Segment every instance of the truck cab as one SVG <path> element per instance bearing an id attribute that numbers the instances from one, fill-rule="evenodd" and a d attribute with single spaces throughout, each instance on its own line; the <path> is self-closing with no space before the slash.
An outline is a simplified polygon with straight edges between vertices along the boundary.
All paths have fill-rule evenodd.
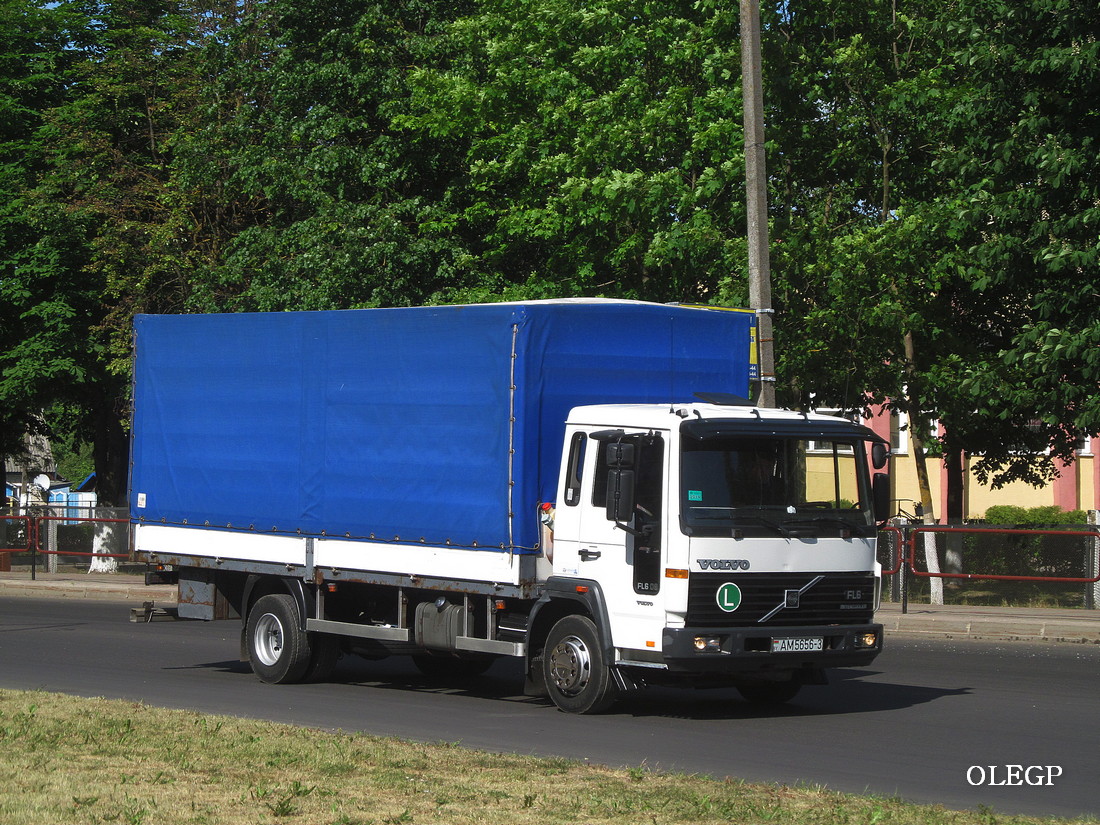
<path id="1" fill-rule="evenodd" d="M 588 604 L 594 639 L 576 633 L 547 643 L 546 685 L 556 701 L 572 699 L 582 711 L 604 702 L 602 681 L 629 687 L 631 681 L 685 681 L 693 685 L 733 684 L 751 701 L 786 701 L 804 684 L 822 682 L 824 667 L 866 665 L 881 651 L 882 627 L 873 623 L 881 575 L 876 559 L 876 495 L 885 511 L 886 475 L 871 472 L 885 463 L 885 444 L 870 430 L 834 416 L 703 404 L 594 406 L 574 408 L 567 422 L 547 591 L 559 598 L 582 598 Z M 601 660 L 611 671 L 599 673 Z"/>

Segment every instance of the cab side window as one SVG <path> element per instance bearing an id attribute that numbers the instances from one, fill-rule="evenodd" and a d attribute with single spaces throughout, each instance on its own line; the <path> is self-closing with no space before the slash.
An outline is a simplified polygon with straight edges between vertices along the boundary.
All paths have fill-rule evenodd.
<path id="1" fill-rule="evenodd" d="M 585 433 L 579 432 L 574 434 L 570 442 L 569 456 L 567 465 L 565 491 L 565 505 L 572 507 L 578 505 L 581 500 L 582 477 L 587 437 Z"/>

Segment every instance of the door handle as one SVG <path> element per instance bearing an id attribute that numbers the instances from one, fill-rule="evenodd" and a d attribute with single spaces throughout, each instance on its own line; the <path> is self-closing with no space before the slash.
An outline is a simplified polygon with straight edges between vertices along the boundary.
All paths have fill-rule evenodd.
<path id="1" fill-rule="evenodd" d="M 579 556 L 582 561 L 598 560 L 601 556 L 601 551 L 586 548 L 579 551 Z"/>

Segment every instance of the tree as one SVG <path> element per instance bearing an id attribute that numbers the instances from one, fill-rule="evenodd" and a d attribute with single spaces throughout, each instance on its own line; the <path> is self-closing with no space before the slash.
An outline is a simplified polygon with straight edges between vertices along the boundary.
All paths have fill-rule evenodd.
<path id="1" fill-rule="evenodd" d="M 275 0 L 258 6 L 207 50 L 206 63 L 214 79 L 215 102 L 201 132 L 181 141 L 179 178 L 204 193 L 200 200 L 214 205 L 215 221 L 229 216 L 216 256 L 194 281 L 189 308 L 235 310 L 323 309 L 422 303 L 463 280 L 466 253 L 462 236 L 455 232 L 445 193 L 458 157 L 453 141 L 418 139 L 395 130 L 390 121 L 403 110 L 409 95 L 405 82 L 411 66 L 432 64 L 442 23 L 463 11 L 464 3 L 410 0 L 386 4 L 366 1 L 341 4 Z"/>
<path id="2" fill-rule="evenodd" d="M 0 356 L 3 372 L 0 395 L 15 409 L 32 415 L 64 405 L 71 412 L 66 428 L 79 440 L 94 444 L 99 500 L 109 506 L 124 499 L 128 450 L 124 424 L 128 411 L 129 315 L 156 294 L 164 306 L 163 291 L 175 281 L 176 248 L 171 239 L 174 220 L 164 195 L 168 137 L 185 111 L 178 92 L 189 33 L 185 20 L 169 5 L 117 2 L 103 5 L 64 3 L 40 9 L 29 3 L 18 10 L 30 31 L 36 14 L 51 24 L 53 35 L 41 60 L 64 69 L 50 84 L 52 96 L 26 108 L 28 169 L 18 183 L 19 235 L 6 246 L 4 283 L 12 334 Z"/>
<path id="3" fill-rule="evenodd" d="M 1100 289 L 1100 47 L 1100 18 L 1094 3 L 1075 0 L 1028 0 L 1019 4 L 993 0 L 960 0 L 940 25 L 950 39 L 953 74 L 963 92 L 953 102 L 935 171 L 952 183 L 938 205 L 952 223 L 957 242 L 945 257 L 973 283 L 972 295 L 986 305 L 997 304 L 995 354 L 960 369 L 960 393 L 976 412 L 955 422 L 969 448 L 981 453 L 974 469 L 996 486 L 1017 479 L 1038 485 L 1056 475 L 1058 461 L 1072 461 L 1081 436 L 1100 432 L 1100 318 L 1095 297 Z"/>
<path id="4" fill-rule="evenodd" d="M 773 259 L 777 273 L 783 384 L 780 395 L 799 407 L 828 406 L 868 413 L 873 404 L 884 403 L 909 417 L 923 508 L 928 519 L 933 517 L 924 422 L 939 410 L 943 387 L 934 380 L 944 325 L 954 286 L 950 273 L 931 265 L 935 242 L 922 221 L 922 205 L 935 188 L 927 173 L 932 122 L 920 107 L 940 92 L 938 57 L 921 22 L 901 14 L 894 0 L 867 3 L 838 0 L 789 11 L 772 22 L 772 60 L 775 94 L 774 131 L 778 202 Z"/>
<path id="5" fill-rule="evenodd" d="M 1096 312 L 1083 301 L 1096 255 L 1096 15 L 1070 0 L 936 4 L 852 4 L 839 0 L 800 10 L 775 22 L 772 34 L 783 62 L 776 81 L 777 202 L 776 262 L 788 399 L 857 409 L 883 399 L 918 423 L 934 417 L 945 425 L 945 439 L 928 447 L 950 461 L 953 488 L 961 482 L 961 453 L 978 453 L 980 477 L 998 485 L 1017 478 L 1040 484 L 1054 472 L 1053 458 L 1070 458 L 1077 437 L 1100 424 L 1093 413 L 1097 374 L 1090 364 Z"/>
<path id="6" fill-rule="evenodd" d="M 60 14 L 45 3 L 8 1 L 0 5 L 0 262 L 0 456 L 18 454 L 27 434 L 37 434 L 41 429 L 40 408 L 22 403 L 11 357 L 6 355 L 21 348 L 28 331 L 21 309 L 26 297 L 26 285 L 13 275 L 38 233 L 26 214 L 27 192 L 43 167 L 37 137 L 44 111 L 57 103 L 63 93 L 70 56 L 65 52 L 65 38 Z"/>
<path id="7" fill-rule="evenodd" d="M 122 500 L 131 315 L 136 312 L 306 309 L 582 295 L 743 304 L 746 296 L 739 38 L 736 10 L 717 3 L 533 0 L 350 2 L 119 0 L 7 0 L 0 13 L 0 431 L 5 441 L 44 420 L 76 444 L 92 441 L 103 501 Z M 1048 479 L 1082 433 L 1100 431 L 1098 280 L 1097 15 L 1087 0 L 824 0 L 764 9 L 764 53 L 780 393 L 786 404 L 861 409 L 882 400 L 909 416 L 918 439 L 932 417 L 946 424 L 946 438 L 926 444 L 929 458 L 946 457 L 960 479 L 963 452 L 978 454 L 977 470 L 993 482 Z"/>
<path id="8" fill-rule="evenodd" d="M 477 271 L 485 280 L 480 294 L 603 295 L 686 301 L 716 300 L 719 286 L 737 280 L 742 295 L 745 257 L 737 10 L 705 2 L 693 6 L 656 0 L 641 5 L 609 0 L 581 7 L 558 0 L 491 0 L 468 18 L 457 20 L 449 29 L 457 49 L 448 65 L 413 73 L 413 111 L 397 121 L 409 134 L 468 141 L 463 174 L 448 193 L 461 231 L 468 233 Z"/>

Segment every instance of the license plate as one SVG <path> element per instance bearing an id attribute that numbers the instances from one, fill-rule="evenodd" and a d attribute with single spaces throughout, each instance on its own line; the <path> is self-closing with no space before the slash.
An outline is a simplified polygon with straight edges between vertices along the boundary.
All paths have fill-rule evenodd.
<path id="1" fill-rule="evenodd" d="M 798 637 L 796 638 L 772 638 L 771 643 L 771 649 L 773 653 L 823 651 L 823 637 Z"/>

